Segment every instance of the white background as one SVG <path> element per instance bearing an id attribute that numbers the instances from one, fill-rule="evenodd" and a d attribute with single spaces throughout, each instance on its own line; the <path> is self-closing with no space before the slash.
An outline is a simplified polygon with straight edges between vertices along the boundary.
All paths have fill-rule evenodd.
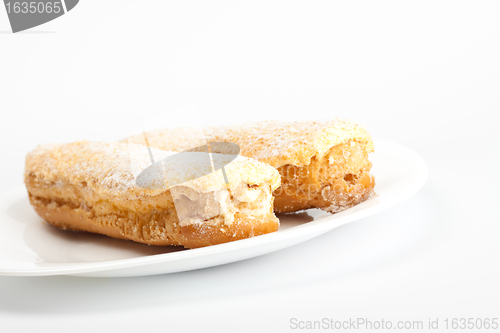
<path id="1" fill-rule="evenodd" d="M 269 119 L 350 117 L 364 124 L 374 137 L 398 142 L 418 152 L 426 161 L 431 172 L 426 186 L 409 200 L 383 213 L 346 225 L 314 240 L 273 254 L 233 264 L 191 272 L 139 278 L 101 279 L 66 277 L 21 278 L 0 277 L 0 332 L 144 332 L 199 331 L 216 332 L 291 332 L 290 319 L 307 320 L 366 318 L 370 320 L 422 320 L 427 325 L 428 319 L 464 318 L 500 318 L 500 216 L 499 212 L 500 48 L 500 1 L 341 1 L 175 1 L 82 0 L 72 11 L 58 19 L 20 34 L 11 34 L 6 12 L 0 7 L 0 143 L 2 150 L 0 181 L 1 193 L 21 184 L 25 154 L 40 143 L 80 140 L 114 140 L 127 135 L 139 122 L 160 114 L 171 114 L 172 122 L 192 116 L 175 110 L 194 105 L 198 111 L 197 121 L 203 123 Z"/>

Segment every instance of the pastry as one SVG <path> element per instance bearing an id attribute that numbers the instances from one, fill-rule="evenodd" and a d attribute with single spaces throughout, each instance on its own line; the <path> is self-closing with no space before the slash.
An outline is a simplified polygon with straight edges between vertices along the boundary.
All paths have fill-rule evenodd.
<path id="1" fill-rule="evenodd" d="M 92 232 L 152 245 L 180 245 L 190 248 L 194 248 L 227 242 L 273 232 L 278 229 L 279 221 L 273 214 L 273 200 L 272 193 L 280 184 L 280 174 L 273 168 L 263 163 L 245 157 L 197 152 L 175 153 L 133 144 L 94 142 L 81 141 L 69 144 L 41 145 L 27 155 L 24 178 L 31 204 L 42 218 L 52 225 L 60 228 Z M 225 166 L 213 171 L 214 164 Z"/>
<path id="2" fill-rule="evenodd" d="M 358 204 L 372 196 L 375 183 L 374 178 L 370 173 L 371 165 L 368 156 L 374 149 L 371 137 L 362 126 L 346 119 L 336 119 L 321 121 L 265 121 L 234 126 L 212 127 L 204 128 L 207 142 L 231 142 L 239 145 L 242 155 L 267 163 L 276 168 L 281 176 L 281 186 L 273 192 L 275 198 L 274 211 L 280 213 L 291 212 L 311 208 L 319 208 L 335 213 Z M 180 150 L 198 142 L 199 138 L 189 135 L 185 128 L 154 130 L 145 133 L 150 145 L 165 150 Z M 144 136 L 131 136 L 125 140 L 134 143 L 144 144 Z M 224 153 L 224 146 L 218 145 L 211 152 Z"/>

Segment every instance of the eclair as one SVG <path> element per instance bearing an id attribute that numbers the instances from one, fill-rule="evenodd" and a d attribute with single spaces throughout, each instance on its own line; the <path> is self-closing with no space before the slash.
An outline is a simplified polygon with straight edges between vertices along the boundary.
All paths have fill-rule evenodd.
<path id="1" fill-rule="evenodd" d="M 103 234 L 114 238 L 125 239 L 152 245 L 179 245 L 189 248 L 194 248 L 223 243 L 273 232 L 279 228 L 279 221 L 273 213 L 273 192 L 278 188 L 280 181 L 279 173 L 268 165 L 246 157 L 196 152 L 179 153 L 131 144 L 80 141 L 75 143 L 39 146 L 27 155 L 24 178 L 30 202 L 40 217 L 52 225 L 61 228 Z M 214 165 L 221 166 L 214 170 Z"/>
<path id="2" fill-rule="evenodd" d="M 275 198 L 274 211 L 278 213 L 293 212 L 310 208 L 319 208 L 332 213 L 336 213 L 353 206 L 371 197 L 374 192 L 375 181 L 370 171 L 372 165 L 368 158 L 368 154 L 374 151 L 373 141 L 364 127 L 346 118 L 321 121 L 269 121 L 250 123 L 241 125 L 203 128 L 207 142 L 230 142 L 239 145 L 242 155 L 269 164 L 278 170 L 281 176 L 281 186 L 273 192 Z M 165 150 L 179 150 L 187 146 L 194 138 L 184 134 L 190 132 L 183 128 L 152 131 L 145 133 L 149 145 Z M 144 136 L 130 136 L 125 141 L 144 145 Z M 224 145 L 213 146 L 212 152 L 225 154 Z"/>

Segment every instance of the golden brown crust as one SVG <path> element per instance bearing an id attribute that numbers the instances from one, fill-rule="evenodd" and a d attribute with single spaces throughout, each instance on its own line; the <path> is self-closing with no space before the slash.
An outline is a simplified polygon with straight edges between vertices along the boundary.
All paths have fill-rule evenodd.
<path id="1" fill-rule="evenodd" d="M 335 119 L 319 121 L 267 121 L 251 123 L 235 126 L 213 127 L 206 129 L 208 140 L 237 143 L 240 147 L 242 155 L 267 163 L 276 168 L 286 165 L 304 166 L 309 165 L 313 157 L 320 158 L 326 154 L 331 148 L 350 140 L 354 140 L 365 145 L 368 151 L 373 151 L 373 143 L 369 134 L 361 125 L 346 119 Z"/>
<path id="2" fill-rule="evenodd" d="M 365 146 L 354 141 L 349 141 L 333 147 L 321 158 L 313 157 L 310 164 L 305 166 L 284 165 L 278 168 L 282 179 L 282 185 L 272 193 L 275 198 L 274 211 L 278 213 L 292 212 L 310 208 L 320 208 L 335 213 L 351 207 L 371 197 L 375 183 L 373 176 L 369 172 L 371 165 L 367 157 L 368 153 Z"/>
<path id="3" fill-rule="evenodd" d="M 53 226 L 61 229 L 90 232 L 106 235 L 118 239 L 126 239 L 155 246 L 182 245 L 188 248 L 195 248 L 224 243 L 256 236 L 277 231 L 279 226 L 278 219 L 271 213 L 261 218 L 258 223 L 253 219 L 238 213 L 234 223 L 228 226 L 220 222 L 216 224 L 202 224 L 194 226 L 174 227 L 176 219 L 163 221 L 169 227 L 164 227 L 165 237 L 154 239 L 146 239 L 133 232 L 133 225 L 136 221 L 123 220 L 118 224 L 116 216 L 101 217 L 98 221 L 94 219 L 83 209 L 76 209 L 66 206 L 51 207 L 38 200 L 30 198 L 30 201 L 38 215 Z M 159 229 L 155 222 L 142 227 L 146 229 Z M 156 231 L 161 234 L 161 229 Z M 225 229 L 222 233 L 220 229 Z"/>
<path id="4" fill-rule="evenodd" d="M 222 177 L 211 174 L 205 175 L 206 179 L 196 179 L 173 186 L 156 189 L 140 188 L 134 181 L 135 172 L 131 164 L 142 165 L 142 157 L 135 154 L 128 155 L 123 152 L 131 149 L 130 145 L 115 143 L 99 143 L 79 142 L 74 144 L 39 147 L 27 156 L 25 176 L 25 182 L 32 205 L 40 216 L 55 227 L 92 232 L 153 245 L 181 245 L 190 248 L 222 243 L 276 231 L 280 223 L 273 213 L 271 192 L 279 185 L 279 174 L 269 166 L 249 159 L 236 161 L 226 166 L 229 181 L 227 185 Z M 141 151 L 144 147 L 136 146 Z M 186 171 L 179 171 L 183 176 Z"/>
<path id="5" fill-rule="evenodd" d="M 336 119 L 321 121 L 267 121 L 231 126 L 205 128 L 206 142 L 230 142 L 239 145 L 242 155 L 267 163 L 279 170 L 281 177 L 281 185 L 273 194 L 275 198 L 274 210 L 279 213 L 296 211 L 309 208 L 319 208 L 335 213 L 368 199 L 373 193 L 375 182 L 370 172 L 371 164 L 368 159 L 368 154 L 373 152 L 373 142 L 368 132 L 360 125 L 346 119 Z M 201 139 L 196 135 L 186 135 L 186 133 L 195 133 L 184 128 L 170 129 L 146 132 L 150 146 L 166 150 L 177 150 L 187 147 L 194 147 Z M 141 144 L 145 144 L 144 135 L 131 137 L 123 141 Z M 219 153 L 226 152 L 215 150 Z"/>

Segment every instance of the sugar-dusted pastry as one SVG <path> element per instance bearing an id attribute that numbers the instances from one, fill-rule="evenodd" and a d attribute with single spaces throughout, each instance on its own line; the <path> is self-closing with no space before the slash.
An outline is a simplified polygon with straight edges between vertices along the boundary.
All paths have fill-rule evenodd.
<path id="1" fill-rule="evenodd" d="M 309 208 L 319 208 L 335 213 L 360 203 L 372 195 L 375 182 L 370 170 L 372 165 L 368 159 L 368 155 L 374 149 L 371 137 L 362 126 L 346 119 L 336 119 L 321 121 L 269 121 L 230 126 L 205 128 L 206 140 L 210 142 L 231 142 L 239 145 L 242 155 L 267 163 L 279 170 L 281 177 L 281 186 L 272 193 L 275 197 L 274 212 L 292 212 Z M 151 146 L 166 150 L 179 150 L 188 146 L 190 142 L 195 143 L 199 138 L 188 135 L 189 131 L 180 128 L 151 131 L 145 134 Z M 144 143 L 144 136 L 133 136 L 128 138 L 128 142 Z M 225 153 L 224 149 L 217 149 L 214 145 L 212 152 Z"/>
<path id="2" fill-rule="evenodd" d="M 175 153 L 133 144 L 93 142 L 82 141 L 77 143 L 40 146 L 26 156 L 25 181 L 31 204 L 39 215 L 50 224 L 60 228 L 92 232 L 153 245 L 180 245 L 193 248 L 228 242 L 276 231 L 280 221 L 273 215 L 273 198 L 271 194 L 280 184 L 280 176 L 275 169 L 263 163 L 241 156 L 214 154 L 209 155 L 201 152 Z M 213 164 L 224 166 L 225 178 L 221 168 L 213 172 Z"/>

